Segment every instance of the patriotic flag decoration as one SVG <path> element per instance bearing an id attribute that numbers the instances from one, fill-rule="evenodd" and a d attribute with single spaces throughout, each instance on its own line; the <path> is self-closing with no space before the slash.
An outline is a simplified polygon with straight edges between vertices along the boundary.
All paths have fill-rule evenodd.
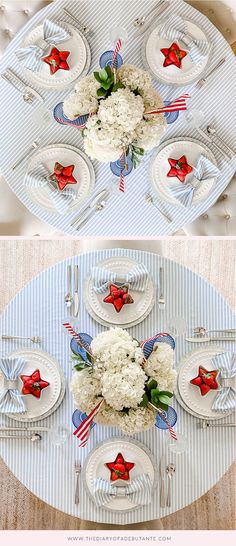
<path id="1" fill-rule="evenodd" d="M 187 110 L 187 106 L 186 99 L 191 98 L 189 94 L 184 94 L 175 100 L 171 102 L 171 104 L 165 106 L 159 109 L 151 111 L 145 112 L 145 115 L 152 114 L 161 114 L 167 112 L 171 112 L 182 111 Z"/>
<path id="2" fill-rule="evenodd" d="M 175 431 L 174 430 L 171 426 L 167 418 L 166 417 L 165 413 L 159 409 L 156 408 L 160 416 L 166 424 L 170 433 L 171 438 L 175 440 L 177 440 L 178 439 Z"/>
<path id="3" fill-rule="evenodd" d="M 125 167 L 125 154 L 124 152 L 120 158 L 121 171 L 120 173 L 119 190 L 124 193 L 125 189 L 124 171 Z"/>
<path id="4" fill-rule="evenodd" d="M 79 447 L 85 447 L 87 443 L 89 437 L 91 421 L 92 423 L 94 416 L 98 413 L 102 406 L 104 402 L 103 398 L 95 407 L 90 413 L 81 423 L 78 428 L 74 431 L 73 435 L 74 435 L 80 440 L 80 444 Z"/>
<path id="5" fill-rule="evenodd" d="M 115 47 L 112 60 L 112 69 L 116 68 L 116 59 L 119 52 L 122 46 L 122 42 L 121 39 L 118 39 L 118 40 Z"/>
<path id="6" fill-rule="evenodd" d="M 75 338 L 79 346 L 85 350 L 86 352 L 90 357 L 93 362 L 94 358 L 94 357 L 91 351 L 90 345 L 87 344 L 74 330 L 70 324 L 71 323 L 63 323 L 63 325 L 70 335 Z"/>

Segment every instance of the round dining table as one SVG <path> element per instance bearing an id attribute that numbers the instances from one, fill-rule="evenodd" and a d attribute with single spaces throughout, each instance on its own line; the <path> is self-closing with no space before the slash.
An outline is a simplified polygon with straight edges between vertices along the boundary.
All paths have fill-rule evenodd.
<path id="1" fill-rule="evenodd" d="M 21 483 L 40 499 L 59 510 L 82 519 L 110 524 L 126 525 L 161 518 L 187 506 L 204 494 L 217 483 L 232 463 L 234 458 L 234 429 L 229 427 L 218 427 L 202 428 L 199 424 L 200 420 L 182 407 L 175 398 L 171 404 L 177 412 L 176 432 L 186 438 L 186 449 L 180 453 L 171 453 L 168 446 L 168 431 L 161 430 L 155 426 L 151 429 L 132 436 L 132 440 L 141 442 L 151 453 L 157 467 L 157 481 L 150 504 L 124 512 L 111 511 L 103 507 L 98 508 L 88 494 L 81 475 L 80 484 L 80 503 L 75 505 L 75 463 L 80 461 L 83 469 L 87 456 L 95 446 L 104 441 L 123 434 L 116 428 L 98 425 L 92 428 L 87 446 L 80 448 L 78 439 L 73 433 L 72 415 L 75 408 L 70 390 L 70 384 L 73 368 L 70 351 L 70 337 L 63 327 L 63 322 L 68 319 L 64 298 L 67 284 L 67 266 L 79 265 L 79 292 L 80 308 L 78 317 L 73 324 L 77 332 L 87 333 L 93 337 L 106 329 L 88 313 L 84 295 L 85 282 L 93 266 L 105 259 L 125 257 L 145 265 L 155 286 L 155 302 L 148 316 L 127 330 L 131 335 L 141 341 L 161 332 L 168 332 L 168 325 L 175 319 L 179 323 L 186 322 L 186 331 L 182 330 L 176 333 L 175 366 L 179 365 L 184 356 L 196 349 L 209 346 L 208 342 L 192 344 L 186 341 L 186 333 L 191 331 L 194 326 L 201 324 L 211 330 L 236 327 L 234 315 L 224 298 L 202 277 L 183 266 L 162 256 L 143 251 L 116 248 L 88 252 L 65 260 L 44 271 L 30 281 L 7 306 L 1 316 L 0 332 L 21 336 L 38 335 L 42 338 L 41 348 L 56 360 L 65 376 L 65 395 L 58 408 L 49 416 L 37 422 L 33 426 L 47 426 L 51 431 L 42 433 L 42 440 L 36 444 L 26 439 L 1 439 L 0 453 L 5 463 Z M 160 486 L 159 463 L 163 455 L 167 463 L 176 463 L 176 471 L 172 483 L 172 494 L 171 507 L 160 508 Z M 160 266 L 164 270 L 165 306 L 160 309 L 158 302 L 158 284 Z M 1 340 L 1 355 L 5 356 L 22 346 L 19 342 Z M 64 443 L 55 444 L 51 439 L 58 428 L 67 427 L 69 435 Z M 0 414 L 0 426 L 21 426 L 6 415 Z M 219 341 L 216 345 L 227 351 L 232 350 L 232 343 Z M 233 415 L 215 421 L 223 425 L 232 422 Z M 31 342 L 25 342 L 24 346 L 33 348 Z"/>
<path id="2" fill-rule="evenodd" d="M 174 123 L 167 125 L 167 130 L 161 140 L 161 144 L 173 138 L 183 139 L 185 137 L 202 141 L 213 153 L 220 172 L 219 176 L 208 195 L 188 208 L 160 200 L 152 189 L 149 173 L 152 153 L 147 153 L 139 168 L 134 169 L 126 180 L 126 189 L 124 194 L 118 190 L 119 180 L 112 173 L 109 165 L 93 160 L 96 182 L 95 188 L 78 209 L 61 214 L 51 211 L 33 198 L 24 182 L 27 169 L 27 160 L 21 161 L 19 167 L 13 170 L 11 166 L 31 148 L 33 142 L 37 142 L 40 148 L 50 145 L 61 144 L 69 145 L 83 150 L 83 136 L 78 128 L 58 124 L 53 117 L 54 107 L 73 91 L 74 83 L 60 90 L 42 88 L 35 84 L 35 88 L 44 99 L 44 106 L 50 114 L 49 123 L 45 123 L 41 114 L 42 104 L 35 101 L 31 104 L 24 101 L 21 94 L 5 80 L 0 78 L 1 155 L 0 164 L 2 172 L 11 189 L 26 207 L 35 215 L 61 232 L 72 236 L 87 235 L 126 237 L 150 237 L 172 234 L 205 213 L 216 201 L 229 183 L 235 172 L 236 160 L 235 156 L 228 161 L 213 144 L 198 134 L 182 112 Z M 80 27 L 86 25 L 92 31 L 86 36 L 91 52 L 91 64 L 88 68 L 89 74 L 98 66 L 100 55 L 105 51 L 113 47 L 110 35 L 111 27 L 125 27 L 128 37 L 122 48 L 122 55 L 125 63 L 148 69 L 144 62 L 142 52 L 145 34 L 138 33 L 133 23 L 136 18 L 148 12 L 154 4 L 154 0 L 146 0 L 145 7 L 142 0 L 130 1 L 100 0 L 99 4 L 91 1 L 79 0 L 75 2 L 64 0 L 57 0 L 39 12 L 26 24 L 12 41 L 4 54 L 0 64 L 0 71 L 2 75 L 9 67 L 24 80 L 26 85 L 30 83 L 15 53 L 30 32 L 47 18 L 56 21 L 72 22 L 62 10 L 66 6 L 79 22 Z M 188 101 L 188 107 L 193 112 L 202 112 L 205 125 L 209 123 L 213 124 L 221 138 L 232 148 L 235 143 L 236 114 L 233 104 L 236 76 L 235 58 L 232 50 L 222 35 L 206 17 L 182 0 L 171 1 L 163 17 L 174 13 L 197 24 L 204 32 L 211 46 L 210 58 L 203 76 L 218 63 L 220 59 L 225 58 L 225 63 L 206 82 L 200 89 L 194 83 L 186 87 L 170 86 L 153 79 L 153 84 L 165 101 L 172 101 L 187 92 L 191 97 Z M 96 214 L 78 230 L 73 223 L 78 217 L 93 195 L 106 187 L 112 191 L 104 209 Z M 155 204 L 146 199 L 150 192 Z"/>

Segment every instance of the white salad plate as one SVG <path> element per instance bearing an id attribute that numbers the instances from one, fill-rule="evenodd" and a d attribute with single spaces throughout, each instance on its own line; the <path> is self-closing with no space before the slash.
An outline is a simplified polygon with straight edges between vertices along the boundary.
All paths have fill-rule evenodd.
<path id="1" fill-rule="evenodd" d="M 152 309 L 155 302 L 155 288 L 151 276 L 149 277 L 147 287 L 144 293 L 135 291 L 130 288 L 129 292 L 134 300 L 134 304 L 128 304 L 124 305 L 120 312 L 117 312 L 112 304 L 103 303 L 104 298 L 108 295 L 109 289 L 105 292 L 101 294 L 98 294 L 94 291 L 92 277 L 89 275 L 85 282 L 84 293 L 84 297 L 85 305 L 89 314 L 98 322 L 106 326 L 115 326 L 130 327 L 136 325 L 145 319 Z M 113 257 L 98 263 L 97 266 L 116 272 L 118 277 L 116 282 L 124 282 L 124 275 L 130 271 L 138 263 L 135 261 L 125 257 Z"/>
<path id="2" fill-rule="evenodd" d="M 143 46 L 143 58 L 144 62 L 151 71 L 154 77 L 164 84 L 175 86 L 182 86 L 187 85 L 197 80 L 203 73 L 209 64 L 209 60 L 211 49 L 209 49 L 209 53 L 198 63 L 193 63 L 189 54 L 182 60 L 181 68 L 171 65 L 164 67 L 163 65 L 165 58 L 161 51 L 161 49 L 170 47 L 172 43 L 176 42 L 183 50 L 188 51 L 188 48 L 178 39 L 169 40 L 159 36 L 159 30 L 163 23 L 163 19 L 160 24 L 151 29 L 147 34 Z M 203 30 L 193 21 L 185 20 L 185 22 L 189 35 L 193 36 L 193 38 L 202 40 L 209 41 Z"/>
<path id="3" fill-rule="evenodd" d="M 35 370 L 39 369 L 40 373 L 42 379 L 47 381 L 51 384 L 41 391 L 41 396 L 39 399 L 31 395 L 22 395 L 26 409 L 26 412 L 18 414 L 14 413 L 6 414 L 11 418 L 17 421 L 26 422 L 34 422 L 45 418 L 55 411 L 62 401 L 65 393 L 65 385 L 64 374 L 57 361 L 49 354 L 41 350 L 36 350 L 28 348 L 23 348 L 9 354 L 8 357 L 21 357 L 27 362 L 21 374 L 22 375 L 31 375 Z M 4 376 L 0 369 L 0 395 L 4 384 Z M 19 376 L 18 381 L 18 390 L 21 392 L 23 384 Z"/>
<path id="4" fill-rule="evenodd" d="M 177 206 L 184 207 L 171 193 L 171 188 L 178 187 L 181 185 L 188 184 L 193 177 L 193 172 L 186 176 L 184 183 L 180 182 L 177 177 L 168 177 L 167 174 L 171 168 L 167 158 L 178 159 L 185 155 L 187 160 L 187 163 L 193 167 L 197 164 L 198 159 L 202 154 L 209 159 L 213 164 L 217 166 L 216 160 L 210 149 L 203 143 L 195 139 L 187 138 L 179 139 L 178 137 L 165 142 L 159 146 L 157 150 L 154 154 L 150 163 L 150 178 L 153 189 L 157 194 L 159 199 Z M 206 199 L 215 184 L 217 177 L 211 177 L 206 183 L 205 179 L 194 192 L 192 203 L 194 205 Z"/>
<path id="5" fill-rule="evenodd" d="M 29 159 L 25 181 L 27 181 L 36 167 L 42 164 L 48 169 L 49 173 L 53 173 L 55 163 L 58 162 L 65 166 L 75 164 L 73 175 L 77 181 L 77 184 L 66 186 L 76 192 L 76 198 L 67 209 L 66 214 L 81 208 L 81 206 L 94 189 L 95 183 L 95 174 L 92 163 L 89 159 L 80 149 L 66 144 L 56 144 L 47 146 L 39 150 Z M 49 213 L 60 214 L 56 208 L 51 198 L 51 191 L 49 187 L 31 187 L 25 185 L 26 190 L 29 197 L 33 203 L 41 207 L 41 209 Z"/>
<path id="6" fill-rule="evenodd" d="M 206 395 L 202 396 L 199 388 L 189 382 L 198 375 L 198 369 L 200 365 L 210 371 L 213 369 L 212 359 L 218 354 L 225 352 L 223 347 L 217 346 L 211 346 L 188 353 L 180 362 L 178 366 L 178 372 L 177 387 L 175 394 L 177 400 L 183 408 L 191 414 L 201 419 L 216 420 L 227 417 L 233 412 L 217 412 L 212 410 L 212 405 L 217 392 L 216 390 L 210 390 Z M 220 387 L 220 374 L 217 379 Z"/>
<path id="7" fill-rule="evenodd" d="M 57 91 L 70 85 L 77 79 L 88 72 L 91 62 L 91 54 L 89 45 L 85 37 L 74 27 L 70 24 L 62 21 L 57 21 L 58 24 L 70 33 L 71 37 L 67 40 L 55 46 L 62 51 L 71 51 L 67 61 L 70 67 L 69 71 L 62 70 L 58 70 L 55 74 L 51 74 L 49 65 L 42 61 L 42 68 L 38 71 L 34 71 L 24 68 L 29 79 L 38 86 Z M 39 45 L 43 37 L 43 24 L 36 27 L 26 36 L 21 45 L 21 47 L 26 47 L 30 45 Z M 54 46 L 53 45 L 45 52 L 45 56 L 49 55 L 51 50 Z"/>
<path id="8" fill-rule="evenodd" d="M 90 452 L 84 464 L 82 477 L 87 491 L 91 499 L 94 501 L 94 481 L 98 478 L 102 478 L 113 484 L 118 486 L 118 482 L 110 482 L 110 471 L 105 465 L 105 463 L 114 461 L 120 452 L 126 461 L 135 463 L 134 467 L 130 472 L 130 480 L 142 474 L 148 474 L 154 489 L 157 485 L 157 468 L 153 456 L 147 447 L 136 440 L 125 438 L 115 437 L 99 444 Z M 132 510 L 140 506 L 130 502 L 126 496 L 117 496 L 104 506 L 105 509 L 120 512 Z M 126 486 L 131 482 L 119 480 L 119 485 Z"/>

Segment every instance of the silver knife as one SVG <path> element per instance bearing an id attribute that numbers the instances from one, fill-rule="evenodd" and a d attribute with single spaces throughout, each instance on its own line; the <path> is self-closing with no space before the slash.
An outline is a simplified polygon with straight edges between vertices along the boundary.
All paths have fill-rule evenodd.
<path id="1" fill-rule="evenodd" d="M 79 292 L 78 294 L 79 285 L 78 287 L 79 281 L 79 269 L 78 265 L 75 265 L 74 268 L 74 302 L 73 313 L 74 317 L 76 317 L 78 316 L 79 308 Z"/>
<path id="2" fill-rule="evenodd" d="M 231 159 L 222 149 L 213 139 L 208 136 L 208 134 L 199 127 L 195 126 L 195 130 L 206 140 L 215 146 L 222 155 L 226 160 L 230 160 Z"/>
<path id="3" fill-rule="evenodd" d="M 169 2 L 165 2 L 165 3 L 163 6 L 162 4 L 158 7 L 157 5 L 157 10 L 154 14 L 153 18 L 145 25 L 135 33 L 134 37 L 137 37 L 142 35 L 146 32 L 153 22 L 153 20 L 163 13 L 169 6 L 170 5 Z"/>
<path id="4" fill-rule="evenodd" d="M 165 488 L 165 481 L 166 469 L 165 456 L 162 456 L 160 462 L 160 473 L 161 479 L 160 498 L 160 505 L 163 509 L 166 505 Z"/>
<path id="5" fill-rule="evenodd" d="M 197 343 L 207 343 L 213 341 L 234 341 L 235 343 L 235 337 L 231 337 L 203 337 L 199 338 L 195 337 L 186 338 L 187 343 L 188 342 Z"/>
<path id="6" fill-rule="evenodd" d="M 90 202 L 85 209 L 81 212 L 79 216 L 78 215 L 72 223 L 71 226 L 75 227 L 79 227 L 77 225 L 79 222 L 79 225 L 84 221 L 91 212 L 91 208 L 92 210 L 96 206 L 100 199 L 108 196 L 109 192 L 109 190 L 108 189 L 104 189 L 96 194 L 95 196 Z"/>

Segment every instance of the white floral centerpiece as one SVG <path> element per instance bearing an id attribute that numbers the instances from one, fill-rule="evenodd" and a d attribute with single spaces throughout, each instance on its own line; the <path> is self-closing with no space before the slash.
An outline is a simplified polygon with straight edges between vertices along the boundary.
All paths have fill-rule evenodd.
<path id="1" fill-rule="evenodd" d="M 144 353 L 138 341 L 132 338 L 127 331 L 120 328 L 112 328 L 100 334 L 91 341 L 91 348 L 93 356 L 93 364 L 88 366 L 79 356 L 73 358 L 78 359 L 72 379 L 71 386 L 75 404 L 82 411 L 89 414 L 102 398 L 104 402 L 100 410 L 94 417 L 94 421 L 103 425 L 118 426 L 125 434 L 132 434 L 149 429 L 154 425 L 156 418 L 156 412 L 152 409 L 155 407 L 164 410 L 168 409 L 169 400 L 173 395 L 176 378 L 176 373 L 173 366 L 174 351 L 171 346 L 163 341 L 155 343 L 148 359 L 144 358 Z"/>
<path id="2" fill-rule="evenodd" d="M 145 71 L 128 64 L 124 64 L 118 69 L 114 71 L 108 66 L 84 78 L 76 84 L 74 93 L 65 99 L 63 106 L 64 115 L 72 121 L 83 115 L 89 115 L 83 134 L 85 151 L 89 157 L 105 163 L 114 162 L 121 158 L 130 155 L 134 167 L 138 166 L 140 157 L 147 151 L 152 149 L 159 144 L 161 138 L 166 129 L 166 123 L 164 114 L 144 114 L 149 111 L 156 110 L 163 107 L 163 101 L 158 92 L 153 88 L 150 75 Z"/>

